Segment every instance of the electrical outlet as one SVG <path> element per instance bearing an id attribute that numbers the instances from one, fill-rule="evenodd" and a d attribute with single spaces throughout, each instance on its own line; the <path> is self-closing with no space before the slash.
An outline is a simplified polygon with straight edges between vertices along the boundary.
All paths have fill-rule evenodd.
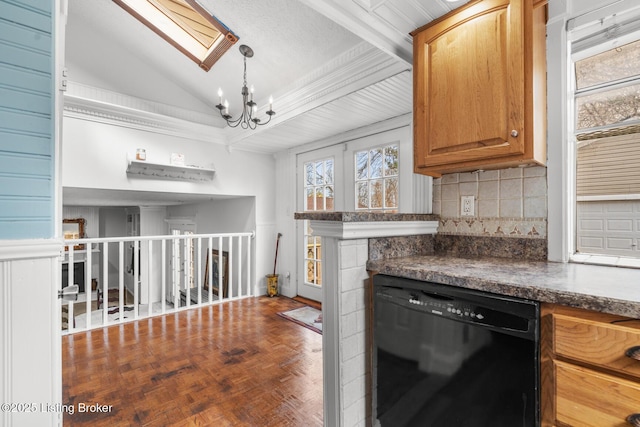
<path id="1" fill-rule="evenodd" d="M 461 196 L 461 216 L 474 216 L 475 214 L 475 203 L 474 196 Z"/>

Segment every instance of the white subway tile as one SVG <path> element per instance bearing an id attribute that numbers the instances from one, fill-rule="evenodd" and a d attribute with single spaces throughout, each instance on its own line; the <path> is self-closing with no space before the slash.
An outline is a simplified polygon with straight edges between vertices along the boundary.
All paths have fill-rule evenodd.
<path id="1" fill-rule="evenodd" d="M 470 173 L 460 173 L 459 176 L 459 181 L 460 183 L 467 182 L 477 182 L 478 180 L 478 173 L 472 172 L 468 172 Z"/>
<path id="2" fill-rule="evenodd" d="M 524 199 L 524 218 L 547 218 L 547 201 L 546 197 L 528 197 Z"/>
<path id="3" fill-rule="evenodd" d="M 358 257 L 356 245 L 352 244 L 353 245 L 341 245 L 340 254 L 340 265 L 342 269 L 351 268 L 357 266 Z"/>
<path id="4" fill-rule="evenodd" d="M 443 186 L 445 184 L 459 183 L 459 174 L 455 173 L 451 174 L 449 174 L 443 175 L 441 178 Z"/>
<path id="5" fill-rule="evenodd" d="M 432 213 L 436 215 L 441 215 L 441 203 L 440 201 L 436 201 L 434 200 L 432 204 Z"/>
<path id="6" fill-rule="evenodd" d="M 457 200 L 459 196 L 459 189 L 458 184 L 447 184 L 442 186 L 442 201 L 446 201 Z"/>
<path id="7" fill-rule="evenodd" d="M 500 182 L 500 199 L 507 199 L 522 198 L 523 194 L 523 186 L 522 179 L 501 179 Z"/>
<path id="8" fill-rule="evenodd" d="M 483 181 L 478 183 L 478 200 L 493 199 L 499 199 L 499 181 Z"/>
<path id="9" fill-rule="evenodd" d="M 489 171 L 483 171 L 478 173 L 478 177 L 479 181 L 483 181 L 498 180 L 500 177 L 500 171 L 498 170 L 493 170 Z"/>
<path id="10" fill-rule="evenodd" d="M 501 199 L 500 203 L 499 218 L 521 218 L 523 215 L 523 201 L 522 197 L 517 199 Z"/>
<path id="11" fill-rule="evenodd" d="M 478 201 L 478 217 L 483 218 L 494 218 L 498 217 L 499 207 L 499 200 L 495 199 L 482 199 Z"/>
<path id="12" fill-rule="evenodd" d="M 358 332 L 357 329 L 357 315 L 355 312 L 349 313 L 351 314 L 342 315 L 340 319 L 341 336 L 343 339 L 350 336 L 354 335 Z"/>
<path id="13" fill-rule="evenodd" d="M 341 341 L 342 341 L 341 348 L 341 363 L 342 363 L 356 356 L 361 353 L 359 350 L 359 342 L 363 337 L 360 336 L 360 334 L 355 334 L 348 337 L 344 337 Z"/>
<path id="14" fill-rule="evenodd" d="M 521 178 L 523 175 L 523 168 L 514 168 L 504 169 L 500 170 L 500 178 L 502 179 L 506 179 Z"/>
<path id="15" fill-rule="evenodd" d="M 546 167 L 540 166 L 536 166 L 532 167 L 524 168 L 523 172 L 525 177 L 544 176 L 546 176 L 547 172 Z"/>
<path id="16" fill-rule="evenodd" d="M 340 299 L 340 308 L 342 316 L 355 312 L 357 308 L 357 300 L 358 294 L 357 290 L 352 290 L 348 291 L 342 292 Z"/>
<path id="17" fill-rule="evenodd" d="M 475 196 L 477 199 L 478 189 L 478 183 L 476 182 L 465 182 L 459 184 L 459 196 Z"/>
<path id="18" fill-rule="evenodd" d="M 460 216 L 458 208 L 459 201 L 455 200 L 452 201 L 442 201 L 441 208 L 441 216 L 445 218 L 452 218 Z"/>
<path id="19" fill-rule="evenodd" d="M 526 197 L 545 196 L 547 195 L 547 182 L 546 177 L 533 177 L 529 178 L 524 178 L 524 193 Z"/>

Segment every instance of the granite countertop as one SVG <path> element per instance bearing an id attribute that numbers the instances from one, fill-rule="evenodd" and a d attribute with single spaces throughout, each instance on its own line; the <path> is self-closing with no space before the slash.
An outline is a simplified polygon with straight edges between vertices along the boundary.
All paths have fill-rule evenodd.
<path id="1" fill-rule="evenodd" d="M 395 213 L 350 212 L 340 212 L 315 211 L 313 212 L 302 212 L 294 213 L 294 219 L 299 220 L 331 221 L 344 222 L 364 222 L 387 221 L 438 221 L 439 216 L 432 214 L 417 214 Z"/>
<path id="2" fill-rule="evenodd" d="M 367 262 L 367 268 L 378 273 L 425 281 L 429 281 L 543 302 L 554 303 L 636 318 L 640 318 L 640 269 L 600 266 L 571 263 L 567 264 L 541 261 L 521 261 L 499 258 L 459 258 L 444 256 L 414 256 L 376 260 Z"/>

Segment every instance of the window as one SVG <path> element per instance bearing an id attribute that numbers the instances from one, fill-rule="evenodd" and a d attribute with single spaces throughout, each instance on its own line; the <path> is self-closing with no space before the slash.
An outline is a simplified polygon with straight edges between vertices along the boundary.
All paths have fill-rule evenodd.
<path id="1" fill-rule="evenodd" d="M 355 209 L 362 210 L 384 212 L 398 212 L 398 177 L 399 173 L 398 162 L 398 145 L 394 145 L 355 152 L 355 192 L 356 196 Z"/>
<path id="2" fill-rule="evenodd" d="M 238 39 L 233 33 L 194 0 L 113 0 L 120 6 L 187 56 L 198 64 L 203 70 L 208 71 L 213 65 Z"/>
<path id="3" fill-rule="evenodd" d="M 596 32 L 573 42 L 571 62 L 573 98 L 570 109 L 571 152 L 575 170 L 575 235 L 573 259 L 589 262 L 595 261 L 623 265 L 635 265 L 635 261 L 620 261 L 629 258 L 640 258 L 640 141 L 640 32 L 629 32 L 620 37 L 602 37 L 602 27 Z"/>
<path id="4" fill-rule="evenodd" d="M 304 163 L 304 185 L 305 211 L 334 211 L 334 159 L 325 159 L 323 160 L 314 161 Z M 314 236 L 312 228 L 310 226 L 310 221 L 304 221 L 304 263 L 306 270 L 304 277 L 305 283 L 318 286 L 322 285 L 322 240 L 320 236 Z"/>

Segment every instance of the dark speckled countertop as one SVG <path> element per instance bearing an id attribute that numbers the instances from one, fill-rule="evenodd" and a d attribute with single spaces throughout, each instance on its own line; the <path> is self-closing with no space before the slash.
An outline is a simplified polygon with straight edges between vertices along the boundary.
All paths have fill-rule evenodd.
<path id="1" fill-rule="evenodd" d="M 539 261 L 521 261 L 499 258 L 459 258 L 444 256 L 415 256 L 368 261 L 367 268 L 378 273 L 425 281 L 429 281 L 544 302 L 560 304 L 637 318 L 640 318 L 640 269 L 601 266 L 570 263 L 569 264 Z"/>
<path id="2" fill-rule="evenodd" d="M 357 212 L 345 212 L 341 211 L 335 212 L 319 211 L 317 212 L 300 212 L 294 214 L 294 219 L 299 220 L 337 221 L 340 222 L 364 222 L 387 221 L 438 221 L 439 215 L 427 214 L 387 213 Z"/>

